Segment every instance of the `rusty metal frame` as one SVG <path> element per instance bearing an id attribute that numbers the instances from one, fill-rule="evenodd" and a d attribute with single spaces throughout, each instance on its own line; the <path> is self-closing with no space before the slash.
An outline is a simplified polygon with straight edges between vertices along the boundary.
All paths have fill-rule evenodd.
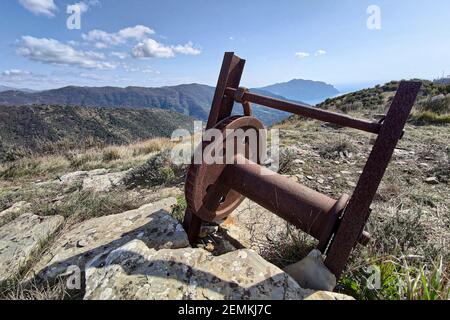
<path id="1" fill-rule="evenodd" d="M 228 124 L 245 123 L 256 123 L 251 116 L 251 103 L 253 103 L 322 121 L 379 135 L 376 141 L 354 192 L 348 202 L 348 196 L 343 195 L 338 201 L 295 183 L 279 175 L 263 177 L 260 172 L 265 169 L 255 163 L 229 166 L 225 169 L 208 171 L 205 167 L 191 166 L 186 183 L 186 193 L 188 201 L 193 199 L 193 189 L 197 190 L 196 174 L 212 172 L 217 175 L 212 194 L 208 191 L 207 199 L 213 199 L 213 213 L 218 207 L 218 200 L 232 189 L 236 198 L 236 192 L 253 200 L 303 230 L 311 234 L 319 240 L 319 248 L 326 256 L 325 265 L 339 278 L 354 247 L 359 243 L 366 244 L 369 238 L 364 228 L 370 214 L 370 206 L 396 147 L 403 134 L 403 130 L 421 86 L 421 82 L 401 82 L 388 113 L 382 123 L 376 123 L 359 119 L 297 103 L 267 97 L 251 93 L 248 89 L 239 87 L 246 61 L 227 51 L 224 58 L 208 122 L 207 129 L 218 127 L 224 129 Z M 203 205 L 204 198 L 197 198 L 197 206 L 191 205 L 186 211 L 184 226 L 192 243 L 196 241 L 202 222 L 201 216 L 209 220 L 212 212 L 203 215 L 198 211 Z M 236 117 L 230 117 L 235 102 L 242 103 L 245 117 L 236 120 Z M 273 202 L 273 197 L 282 197 L 282 204 Z M 259 183 L 258 190 L 252 186 L 252 182 Z M 291 207 L 297 209 L 296 213 L 292 213 Z M 307 229 L 304 224 L 309 224 Z"/>
<path id="2" fill-rule="evenodd" d="M 213 99 L 210 113 L 206 128 L 207 130 L 212 128 L 222 120 L 230 116 L 231 115 L 234 103 L 234 97 L 226 96 L 225 92 L 227 88 L 238 89 L 240 84 L 241 79 L 246 61 L 238 57 L 232 52 L 226 52 L 223 61 L 218 81 Z M 188 208 L 186 211 L 183 225 L 187 233 L 191 243 L 195 242 L 201 229 L 202 221 L 199 217 Z M 189 184 L 189 180 L 187 180 L 185 184 Z"/>

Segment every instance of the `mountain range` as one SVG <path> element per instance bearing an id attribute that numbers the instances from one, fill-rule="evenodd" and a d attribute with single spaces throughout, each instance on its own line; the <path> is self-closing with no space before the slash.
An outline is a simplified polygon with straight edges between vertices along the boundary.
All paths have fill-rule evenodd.
<path id="1" fill-rule="evenodd" d="M 10 91 L 18 91 L 30 93 L 32 92 L 36 92 L 37 91 L 25 88 L 17 88 L 6 86 L 0 85 L 0 94 L 1 92 Z"/>
<path id="2" fill-rule="evenodd" d="M 198 84 L 184 84 L 176 86 L 155 88 L 139 87 L 129 87 L 125 88 L 113 87 L 83 87 L 69 86 L 57 89 L 36 92 L 6 91 L 0 93 L 0 105 L 8 106 L 37 105 L 81 106 L 92 107 L 121 108 L 156 108 L 174 111 L 205 121 L 208 117 L 215 88 L 210 86 Z M 324 99 L 333 96 L 338 91 L 331 86 L 324 83 L 315 83 L 309 86 L 302 81 L 297 81 L 253 90 L 259 94 L 287 100 L 308 102 L 311 97 L 315 98 L 320 97 Z M 269 109 L 254 105 L 254 114 L 267 125 L 283 120 L 287 115 L 283 112 Z M 296 84 L 299 91 L 294 94 Z M 277 93 L 278 91 L 287 93 L 285 95 Z M 314 89 L 317 93 L 313 94 Z"/>
<path id="3" fill-rule="evenodd" d="M 15 158 L 14 153 L 21 152 L 45 153 L 49 147 L 54 148 L 62 144 L 75 148 L 85 148 L 94 140 L 96 145 L 122 144 L 144 139 L 161 136 L 168 136 L 177 128 L 191 128 L 193 119 L 206 121 L 209 114 L 215 88 L 199 84 L 185 84 L 176 86 L 155 88 L 135 87 L 120 88 L 116 87 L 81 87 L 71 86 L 50 90 L 30 92 L 20 91 L 16 89 L 0 92 L 0 162 Z M 267 125 L 279 122 L 288 117 L 289 113 L 254 105 L 253 114 Z M 283 96 L 262 88 L 254 89 L 250 91 L 263 95 L 286 100 L 301 100 L 314 96 L 310 91 L 305 91 L 305 95 L 298 93 L 294 95 L 293 83 L 286 83 L 290 90 L 281 90 L 281 83 L 276 88 L 290 95 Z M 315 85 L 321 90 L 314 97 L 323 96 L 326 92 L 335 93 L 326 86 Z M 236 104 L 234 113 L 242 113 L 242 106 Z"/>

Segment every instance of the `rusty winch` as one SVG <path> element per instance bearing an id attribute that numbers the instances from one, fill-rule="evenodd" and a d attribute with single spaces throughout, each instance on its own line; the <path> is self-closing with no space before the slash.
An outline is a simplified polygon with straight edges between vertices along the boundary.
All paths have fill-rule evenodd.
<path id="1" fill-rule="evenodd" d="M 260 150 L 256 150 L 256 156 L 250 157 L 251 152 L 248 147 L 246 139 L 234 139 L 233 164 L 204 162 L 192 164 L 189 169 L 186 182 L 186 196 L 188 207 L 186 211 L 184 225 L 191 243 L 196 242 L 203 221 L 212 222 L 227 218 L 247 197 L 315 238 L 319 241 L 318 249 L 326 256 L 325 265 L 339 278 L 352 250 L 358 243 L 365 244 L 370 239 L 370 235 L 363 231 L 371 211 L 370 206 L 398 142 L 403 134 L 403 130 L 421 86 L 420 82 L 401 82 L 387 115 L 379 122 L 366 121 L 300 104 L 267 97 L 252 93 L 247 89 L 239 87 L 245 61 L 229 52 L 225 54 L 209 118 L 206 129 L 220 130 L 223 134 L 223 141 L 216 141 L 201 144 L 203 150 L 208 147 L 213 150 L 218 142 L 225 152 L 228 145 L 224 142 L 235 130 L 262 132 L 264 125 L 252 115 L 251 107 L 252 103 L 345 127 L 349 127 L 378 135 L 370 155 L 352 196 L 343 195 L 337 200 L 308 188 L 281 175 L 274 173 L 261 164 Z M 231 115 L 235 102 L 242 104 L 244 112 L 242 116 Z M 264 137 L 258 137 L 258 148 L 264 149 Z"/>

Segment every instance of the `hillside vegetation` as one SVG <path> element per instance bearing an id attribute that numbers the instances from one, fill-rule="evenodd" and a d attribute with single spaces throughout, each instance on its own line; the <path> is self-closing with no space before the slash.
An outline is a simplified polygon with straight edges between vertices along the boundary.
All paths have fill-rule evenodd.
<path id="1" fill-rule="evenodd" d="M 0 161 L 9 161 L 33 154 L 51 154 L 58 153 L 73 149 L 87 148 L 98 146 L 125 144 L 145 139 L 160 137 L 170 137 L 173 131 L 180 128 L 192 130 L 193 119 L 176 112 L 157 109 L 119 109 L 97 108 L 52 106 L 30 106 L 10 107 L 0 106 Z"/>
<path id="2" fill-rule="evenodd" d="M 397 90 L 399 83 L 398 81 L 393 81 L 384 85 L 380 85 L 373 88 L 361 90 L 356 92 L 343 95 L 333 99 L 329 99 L 318 105 L 319 108 L 330 109 L 345 112 L 378 112 L 382 113 L 386 111 L 390 104 Z M 423 85 L 417 101 L 411 118 L 416 124 L 431 123 L 439 124 L 450 123 L 450 84 L 441 84 L 428 81 L 422 80 Z"/>
<path id="3" fill-rule="evenodd" d="M 365 247 L 359 246 L 348 263 L 344 276 L 339 285 L 339 290 L 360 299 L 448 299 L 450 295 L 450 190 L 450 133 L 449 116 L 449 97 L 441 96 L 449 89 L 426 82 L 421 96 L 405 129 L 405 134 L 397 148 L 372 205 L 373 211 L 366 229 L 372 234 L 373 240 Z M 344 194 L 352 194 L 373 144 L 375 136 L 354 130 L 307 120 L 298 116 L 293 116 L 274 127 L 281 130 L 281 141 L 286 151 L 284 173 L 295 176 L 300 182 L 314 189 L 337 198 Z M 351 116 L 376 121 L 385 113 L 398 83 L 393 82 L 387 85 L 350 94 L 324 102 L 320 107 L 347 113 Z M 273 250 L 283 252 L 269 255 L 275 261 L 290 262 L 298 260 L 300 249 L 309 244 L 301 234 L 290 233 L 288 237 L 273 246 Z M 375 269 L 381 274 L 379 289 L 371 289 L 366 285 Z"/>

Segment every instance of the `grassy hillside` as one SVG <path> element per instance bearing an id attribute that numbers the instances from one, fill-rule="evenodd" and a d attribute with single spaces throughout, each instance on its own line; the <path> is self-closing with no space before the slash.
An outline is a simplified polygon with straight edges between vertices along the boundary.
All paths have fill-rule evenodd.
<path id="1" fill-rule="evenodd" d="M 328 99 L 317 106 L 320 108 L 329 109 L 345 112 L 364 112 L 368 113 L 385 112 L 389 106 L 397 90 L 399 81 L 393 81 L 384 85 L 347 94 L 332 99 Z M 450 123 L 450 84 L 441 84 L 423 80 L 423 85 L 412 115 L 410 119 L 418 124 L 422 123 L 435 123 L 437 124 Z"/>
<path id="2" fill-rule="evenodd" d="M 100 146 L 129 143 L 144 139 L 159 137 L 169 137 L 175 129 L 182 128 L 192 129 L 192 123 L 193 119 L 176 112 L 157 109 L 118 109 L 96 108 L 51 106 L 30 106 L 10 107 L 0 106 L 0 161 L 14 160 L 30 153 L 52 153 L 75 148 L 87 148 L 95 146 Z"/>
<path id="3" fill-rule="evenodd" d="M 394 299 L 409 300 L 448 299 L 450 295 L 450 233 L 449 229 L 450 217 L 450 161 L 450 124 L 446 123 L 436 123 L 435 119 L 420 122 L 413 116 L 405 129 L 405 134 L 397 148 L 372 205 L 373 212 L 365 229 L 372 234 L 373 239 L 366 247 L 358 246 L 348 263 L 344 276 L 341 280 L 338 289 L 359 299 Z M 281 142 L 286 150 L 284 173 L 295 177 L 301 183 L 313 189 L 337 198 L 344 194 L 352 194 L 373 144 L 374 136 L 357 130 L 327 125 L 295 116 L 274 127 L 281 130 Z M 281 242 L 274 245 L 269 260 L 275 262 L 282 261 L 286 264 L 298 261 L 300 250 L 309 244 L 301 233 L 294 233 Z M 371 110 L 360 107 L 353 110 L 344 109 L 350 115 L 355 117 L 375 120 L 386 109 L 382 103 Z M 366 284 L 375 267 L 381 273 L 380 287 L 375 290 L 368 288 Z M 381 91 L 377 89 L 348 95 L 347 99 L 369 93 Z M 415 114 L 420 114 L 421 102 L 419 102 Z M 295 158 L 301 159 L 301 164 L 296 165 Z M 331 99 L 328 103 L 330 109 L 333 104 Z M 344 105 L 338 105 L 338 109 L 343 109 Z"/>
<path id="4" fill-rule="evenodd" d="M 448 243 L 450 239 L 449 224 L 450 148 L 450 86 L 423 80 L 423 86 L 405 130 L 405 135 L 400 142 L 372 205 L 373 212 L 366 228 L 374 237 L 367 247 L 358 247 L 347 267 L 338 289 L 359 299 L 447 299 L 450 295 L 450 253 Z M 288 156 L 285 173 L 296 176 L 300 182 L 318 191 L 338 197 L 344 193 L 351 194 L 369 154 L 373 141 L 373 135 L 346 128 L 323 124 L 297 116 L 293 116 L 275 126 L 282 131 L 281 141 L 287 150 L 301 150 L 302 165 L 296 166 Z M 321 103 L 317 107 L 348 114 L 354 117 L 376 121 L 387 111 L 398 87 L 399 82 L 394 81 L 384 85 L 347 94 Z M 295 254 L 303 246 L 302 237 L 294 234 L 273 249 L 286 251 L 282 256 L 284 260 L 297 261 L 299 256 Z M 375 290 L 369 290 L 365 284 L 370 274 L 368 267 L 376 267 L 381 273 L 381 287 Z"/>

